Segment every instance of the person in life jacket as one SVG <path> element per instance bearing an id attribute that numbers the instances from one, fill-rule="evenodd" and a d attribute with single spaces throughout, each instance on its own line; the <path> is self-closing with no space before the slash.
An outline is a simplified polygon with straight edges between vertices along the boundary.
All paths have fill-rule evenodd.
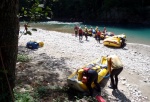
<path id="1" fill-rule="evenodd" d="M 123 64 L 120 59 L 117 55 L 108 55 L 107 58 L 108 67 L 111 81 L 109 88 L 116 89 L 118 89 L 118 75 L 122 72 L 123 68 Z"/>
<path id="2" fill-rule="evenodd" d="M 99 29 L 97 25 L 95 29 L 96 33 L 100 30 Z"/>
<path id="3" fill-rule="evenodd" d="M 82 41 L 83 35 L 83 31 L 81 27 L 79 27 L 79 41 Z"/>
<path id="4" fill-rule="evenodd" d="M 92 31 L 93 33 L 93 28 L 92 27 L 88 30 L 89 36 L 92 36 L 93 35 Z"/>
<path id="5" fill-rule="evenodd" d="M 97 31 L 96 35 L 96 39 L 99 44 L 101 39 L 101 34 L 100 30 L 98 31 Z"/>
<path id="6" fill-rule="evenodd" d="M 86 26 L 85 25 L 84 34 L 87 42 L 88 38 L 88 30 Z"/>
<path id="7" fill-rule="evenodd" d="M 105 35 L 107 31 L 106 28 L 106 27 L 104 27 L 103 32 Z"/>
<path id="8" fill-rule="evenodd" d="M 79 28 L 76 24 L 74 28 L 75 33 L 75 37 L 77 37 L 78 33 L 78 30 Z"/>
<path id="9" fill-rule="evenodd" d="M 93 87 L 92 89 L 91 85 L 93 81 L 96 87 L 98 92 L 102 91 L 100 90 L 100 86 L 98 82 L 97 83 L 98 79 L 98 73 L 94 70 L 90 68 L 83 68 L 78 70 L 77 69 L 78 75 L 78 80 L 81 81 L 86 84 L 87 87 L 90 93 L 90 96 L 93 96 Z"/>

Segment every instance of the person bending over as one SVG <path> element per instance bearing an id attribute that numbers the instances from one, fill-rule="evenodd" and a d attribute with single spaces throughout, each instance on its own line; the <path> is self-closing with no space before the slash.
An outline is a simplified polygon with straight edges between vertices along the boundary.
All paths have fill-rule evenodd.
<path id="1" fill-rule="evenodd" d="M 90 96 L 93 96 L 93 90 L 92 86 L 91 86 L 93 82 L 94 82 L 94 83 L 96 87 L 98 92 L 102 91 L 100 90 L 100 86 L 98 82 L 97 83 L 98 79 L 98 73 L 94 70 L 90 68 L 84 68 L 77 71 L 81 74 L 78 74 L 78 80 L 79 80 L 86 84 L 87 87 L 90 93 Z"/>
<path id="2" fill-rule="evenodd" d="M 118 89 L 118 75 L 122 72 L 123 68 L 123 64 L 120 59 L 117 55 L 108 55 L 107 58 L 108 67 L 111 81 L 110 84 L 109 88 L 116 89 Z"/>

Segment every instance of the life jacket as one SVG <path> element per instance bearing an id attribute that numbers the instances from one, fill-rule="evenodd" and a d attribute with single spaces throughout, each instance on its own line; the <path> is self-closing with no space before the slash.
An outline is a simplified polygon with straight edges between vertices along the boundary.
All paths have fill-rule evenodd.
<path id="1" fill-rule="evenodd" d="M 91 34 L 92 34 L 92 29 L 89 29 L 88 33 Z"/>
<path id="2" fill-rule="evenodd" d="M 84 72 L 83 70 L 83 76 L 87 76 L 88 72 L 88 70 L 91 68 L 83 68 Z"/>
<path id="3" fill-rule="evenodd" d="M 82 82 L 85 83 L 87 83 L 88 77 L 88 70 L 91 68 L 83 68 L 84 71 L 83 72 Z"/>
<path id="4" fill-rule="evenodd" d="M 81 34 L 82 33 L 82 29 L 79 29 L 79 33 Z"/>
<path id="5" fill-rule="evenodd" d="M 97 33 L 97 36 L 100 36 L 101 34 L 101 32 L 99 30 Z"/>
<path id="6" fill-rule="evenodd" d="M 85 33 L 89 32 L 88 31 L 87 27 L 86 29 L 85 27 Z"/>
<path id="7" fill-rule="evenodd" d="M 76 25 L 74 29 L 76 31 L 78 31 L 78 27 Z"/>

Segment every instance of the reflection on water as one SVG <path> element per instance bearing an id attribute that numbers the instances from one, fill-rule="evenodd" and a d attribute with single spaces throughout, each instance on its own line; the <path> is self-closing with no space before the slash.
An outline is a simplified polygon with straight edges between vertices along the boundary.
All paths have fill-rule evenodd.
<path id="1" fill-rule="evenodd" d="M 33 27 L 41 28 L 46 30 L 50 30 L 62 32 L 71 33 L 71 34 L 74 33 L 74 25 L 76 25 L 77 23 L 77 25 L 82 27 L 83 29 L 85 25 L 89 28 L 91 27 L 95 28 L 97 25 L 102 32 L 104 26 L 105 27 L 107 28 L 107 31 L 113 32 L 115 34 L 120 34 L 124 33 L 127 37 L 127 42 L 132 43 L 139 43 L 143 44 L 150 45 L 150 40 L 149 42 L 150 36 L 150 27 L 136 26 L 135 25 L 133 26 L 116 25 L 110 24 L 112 25 L 103 25 L 105 24 L 101 25 L 91 24 L 92 25 L 88 24 L 84 24 L 84 23 L 80 22 L 62 22 L 55 21 L 51 21 L 47 22 L 42 22 L 34 23 L 30 23 L 30 26 Z M 22 25 L 25 23 L 21 22 L 20 25 Z"/>

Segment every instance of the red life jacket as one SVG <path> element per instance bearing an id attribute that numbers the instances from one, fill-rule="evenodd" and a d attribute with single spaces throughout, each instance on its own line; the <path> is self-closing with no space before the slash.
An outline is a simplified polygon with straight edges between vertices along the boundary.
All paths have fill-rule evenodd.
<path id="1" fill-rule="evenodd" d="M 83 70 L 83 76 L 87 76 L 88 70 L 91 68 L 85 68 L 87 67 L 83 68 L 84 72 Z"/>
<path id="2" fill-rule="evenodd" d="M 101 34 L 100 30 L 99 32 L 98 30 L 97 35 L 100 36 Z"/>
<path id="3" fill-rule="evenodd" d="M 79 33 L 81 34 L 82 33 L 82 29 L 79 29 Z"/>
<path id="4" fill-rule="evenodd" d="M 87 83 L 88 79 L 88 70 L 91 68 L 83 68 L 84 71 L 83 72 L 82 82 L 85 83 Z"/>

